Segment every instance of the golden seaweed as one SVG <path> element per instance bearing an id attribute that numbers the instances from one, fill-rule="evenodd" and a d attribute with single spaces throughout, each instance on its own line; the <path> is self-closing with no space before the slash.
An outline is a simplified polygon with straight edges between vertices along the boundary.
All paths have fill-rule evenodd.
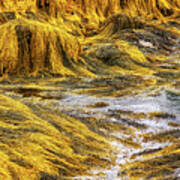
<path id="1" fill-rule="evenodd" d="M 60 101 L 67 95 L 62 93 L 67 90 L 78 95 L 84 94 L 99 97 L 111 97 L 132 96 L 145 92 L 157 96 L 156 90 L 166 86 L 178 89 L 180 76 L 179 56 L 173 53 L 174 49 L 179 52 L 180 20 L 180 0 L 174 0 L 38 0 L 22 0 L 6 1 L 0 0 L 0 78 L 0 180 L 35 180 L 44 179 L 61 180 L 83 175 L 93 175 L 88 170 L 98 168 L 107 168 L 115 162 L 115 151 L 109 142 L 114 139 L 128 147 L 141 148 L 139 144 L 133 141 L 135 130 L 147 127 L 137 122 L 144 118 L 157 119 L 155 120 L 176 119 L 175 115 L 168 113 L 135 113 L 131 111 L 112 111 L 105 121 L 102 117 L 95 117 L 83 107 L 74 114 L 68 108 L 65 112 L 55 105 Z M 160 142 L 169 141 L 173 144 L 163 149 L 150 150 L 131 157 L 144 156 L 143 160 L 130 163 L 125 163 L 120 171 L 120 176 L 127 176 L 131 179 L 155 179 L 172 178 L 172 174 L 180 166 L 179 159 L 179 130 L 174 129 L 157 134 L 142 134 L 143 141 L 155 141 Z M 100 101 L 85 106 L 88 108 L 105 108 L 110 105 L 106 102 Z M 119 131 L 130 137 L 123 139 L 107 134 Z M 173 122 L 168 123 L 173 128 L 178 128 L 180 124 Z M 77 112 L 85 113 L 88 117 L 79 117 Z M 110 122 L 109 118 L 115 117 L 119 122 Z"/>

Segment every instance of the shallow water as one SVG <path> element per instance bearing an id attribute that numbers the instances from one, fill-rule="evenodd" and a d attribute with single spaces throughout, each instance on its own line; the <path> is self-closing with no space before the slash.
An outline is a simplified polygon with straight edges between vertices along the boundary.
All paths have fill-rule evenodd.
<path id="1" fill-rule="evenodd" d="M 158 77 L 143 77 L 131 75 L 124 75 L 93 78 L 86 78 L 82 77 L 76 78 L 71 77 L 59 79 L 52 78 L 43 80 L 31 79 L 25 81 L 20 79 L 11 84 L 8 83 L 0 84 L 2 94 L 26 105 L 31 109 L 34 114 L 40 118 L 44 124 L 48 123 L 54 127 L 64 135 L 71 138 L 73 147 L 78 149 L 74 152 L 79 155 L 79 150 L 77 146 L 82 146 L 82 154 L 85 155 L 84 150 L 92 150 L 91 138 L 87 140 L 86 131 L 82 136 L 84 141 L 77 142 L 77 135 L 81 136 L 81 129 L 75 124 L 72 130 L 71 125 L 73 121 L 67 118 L 72 117 L 76 122 L 84 125 L 92 132 L 106 138 L 111 148 L 109 156 L 116 160 L 111 162 L 111 158 L 107 159 L 108 165 L 103 167 L 96 163 L 88 167 L 88 173 L 84 175 L 69 177 L 70 179 L 83 180 L 118 180 L 151 179 L 155 178 L 159 180 L 163 179 L 178 179 L 180 175 L 180 162 L 179 158 L 180 136 L 180 95 L 178 74 L 175 79 L 173 73 L 167 76 L 161 73 Z M 59 117 L 67 115 L 63 121 L 57 121 L 58 127 L 56 123 L 56 112 Z M 152 78 L 156 78 L 161 80 L 156 84 L 150 83 Z M 46 118 L 45 112 L 49 116 L 50 112 L 50 117 Z M 13 124 L 13 117 L 10 123 Z M 42 113 L 37 111 L 42 109 Z M 89 145 L 87 149 L 86 143 Z M 106 158 L 101 154 L 102 158 Z"/>
<path id="2" fill-rule="evenodd" d="M 0 0 L 1 11 L 0 16 L 1 31 L 0 69 L 0 180 L 59 180 L 74 179 L 79 180 L 83 179 L 102 180 L 168 180 L 180 179 L 180 58 L 180 32 L 179 13 L 177 0 L 160 0 L 153 2 L 153 0 L 131 0 L 118 2 L 98 0 L 93 2 L 89 0 L 71 0 L 67 1 L 59 0 L 48 1 L 32 0 L 28 3 L 19 2 L 11 3 L 4 3 Z"/>
<path id="3" fill-rule="evenodd" d="M 134 147 L 128 144 L 124 144 L 116 140 L 111 141 L 111 145 L 116 148 L 120 152 L 116 156 L 116 165 L 113 166 L 107 169 L 92 170 L 94 177 L 77 177 L 73 179 L 80 179 L 107 180 L 111 180 L 130 179 L 127 177 L 120 177 L 121 171 L 121 166 L 124 164 L 143 160 L 143 154 L 150 154 L 154 152 L 162 150 L 166 147 L 174 144 L 167 139 L 161 142 L 157 142 L 156 140 L 146 141 L 148 142 L 143 141 L 143 135 L 150 133 L 157 135 L 167 131 L 180 130 L 180 96 L 166 89 L 162 89 L 159 95 L 155 96 L 138 95 L 134 97 L 118 98 L 104 98 L 92 96 L 84 95 L 80 95 L 72 94 L 63 99 L 59 102 L 57 102 L 59 107 L 62 111 L 67 113 L 73 116 L 84 117 L 100 117 L 107 121 L 110 121 L 132 127 L 133 131 L 133 136 L 130 134 L 124 134 L 124 132 L 116 131 L 109 133 L 109 135 L 125 141 L 128 139 L 134 143 L 138 144 L 140 147 Z M 99 102 L 103 102 L 107 105 L 104 107 L 91 107 L 90 105 L 98 103 Z M 138 114 L 140 113 L 145 116 L 139 118 L 135 117 L 133 118 L 129 116 L 132 114 Z M 126 120 L 121 122 L 121 119 L 117 119 L 115 115 L 118 114 L 118 111 L 122 112 L 121 118 Z M 180 177 L 179 170 L 175 170 L 175 176 Z M 175 123 L 178 124 L 178 127 L 171 126 L 171 123 Z M 157 113 L 161 114 L 153 117 L 152 115 Z"/>
<path id="4" fill-rule="evenodd" d="M 150 170 L 156 167 L 159 162 L 164 162 L 166 158 L 168 163 L 165 162 L 161 168 L 165 171 L 166 167 L 172 170 L 167 174 L 167 178 L 178 178 L 180 174 L 179 171 L 179 155 L 180 117 L 180 96 L 178 88 L 159 87 L 155 88 L 149 87 L 140 94 L 115 97 L 111 95 L 103 95 L 104 91 L 100 90 L 96 96 L 97 91 L 92 93 L 86 92 L 87 91 L 81 92 L 79 87 L 84 83 L 87 87 L 83 89 L 90 88 L 92 79 L 81 79 L 80 86 L 72 88 L 75 85 L 63 83 L 63 87 L 61 80 L 59 86 L 53 84 L 52 82 L 59 82 L 55 80 L 50 83 L 44 84 L 45 88 L 40 84 L 36 85 L 34 83 L 35 89 L 31 89 L 32 84 L 21 87 L 21 84 L 15 84 L 14 86 L 2 85 L 2 89 L 4 88 L 3 94 L 21 102 L 29 106 L 37 115 L 42 116 L 35 108 L 42 108 L 52 113 L 54 108 L 59 113 L 65 114 L 76 119 L 87 126 L 92 131 L 105 137 L 108 141 L 112 149 L 110 154 L 117 160 L 107 167 L 100 167 L 92 165 L 88 172 L 88 175 L 72 177 L 71 178 L 79 180 L 83 179 L 84 180 L 109 180 L 150 179 L 154 176 L 162 180 L 163 175 L 155 168 L 156 172 L 154 175 Z M 138 169 L 139 165 L 136 163 L 141 163 L 143 168 L 152 167 L 148 170 Z M 51 122 L 51 119 L 43 117 L 43 121 Z M 172 165 L 171 158 L 172 160 L 171 154 L 175 158 Z M 69 129 L 67 134 L 69 137 L 71 131 Z M 79 129 L 75 130 L 79 133 Z M 146 177 L 146 170 L 148 175 Z M 66 131 L 64 132 L 66 136 Z"/>

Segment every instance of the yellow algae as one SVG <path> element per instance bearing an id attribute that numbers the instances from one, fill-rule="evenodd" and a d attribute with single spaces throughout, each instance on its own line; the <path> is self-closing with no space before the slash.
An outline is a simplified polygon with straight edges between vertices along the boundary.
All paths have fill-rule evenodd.
<path id="1" fill-rule="evenodd" d="M 1 146 L 1 151 L 3 159 L 10 159 L 8 164 L 3 168 L 2 172 L 4 177 L 11 179 L 11 169 L 16 177 L 21 179 L 24 171 L 24 178 L 28 179 L 29 173 L 32 173 L 32 179 L 36 179 L 40 176 L 41 172 L 57 175 L 59 171 L 62 171 L 62 175 L 67 175 L 76 174 L 76 170 L 79 169 L 79 165 L 95 154 L 98 157 L 94 159 L 102 158 L 101 157 L 110 156 L 104 151 L 107 146 L 106 141 L 103 137 L 89 130 L 86 125 L 75 119 L 64 115 L 54 115 L 45 111 L 40 111 L 38 112 L 44 114 L 43 117 L 39 117 L 33 113 L 33 111 L 25 105 L 8 97 L 1 95 L 0 100 L 1 105 L 0 108 L 0 125 L 4 132 L 1 136 L 1 142 L 3 142 L 3 146 Z M 76 154 L 74 149 L 79 148 L 73 145 L 80 142 L 82 147 L 87 147 L 83 152 L 89 152 L 90 155 Z M 80 171 L 83 171 L 88 168 L 88 165 L 84 164 Z M 94 148 L 94 152 L 88 151 L 88 147 Z M 65 135 L 67 134 L 71 135 L 68 137 Z M 72 169 L 71 173 L 68 169 Z M 105 152 L 102 155 L 101 152 Z"/>
<path id="2" fill-rule="evenodd" d="M 84 94 L 99 97 L 114 97 L 133 96 L 141 93 L 152 87 L 156 89 L 162 86 L 178 87 L 179 73 L 178 61 L 173 60 L 180 58 L 170 55 L 179 51 L 180 21 L 180 2 L 176 0 L 71 0 L 24 0 L 4 1 L 0 0 L 0 79 L 1 83 L 0 88 L 0 180 L 10 180 L 17 179 L 28 180 L 51 179 L 62 179 L 86 174 L 89 169 L 94 168 L 105 167 L 113 163 L 112 148 L 109 144 L 110 140 L 118 139 L 119 143 L 130 148 L 141 149 L 142 145 L 134 141 L 135 131 L 141 129 L 136 121 L 148 118 L 159 120 L 168 114 L 150 113 L 119 112 L 118 121 L 111 122 L 110 116 L 103 120 L 104 112 L 97 115 L 94 111 L 86 112 L 82 107 L 76 108 L 76 104 L 69 110 L 63 98 L 74 93 L 84 96 Z M 146 133 L 142 135 L 144 141 L 172 142 L 174 144 L 149 155 L 143 155 L 144 159 L 130 164 L 125 164 L 121 170 L 132 179 L 147 178 L 154 178 L 159 179 L 163 178 L 163 172 L 173 172 L 174 165 L 179 167 L 179 152 L 177 138 L 179 131 L 175 129 L 154 135 Z M 107 108 L 109 104 L 101 101 L 84 106 L 92 111 L 92 107 L 101 108 Z M 108 138 L 107 134 L 116 131 L 132 137 L 118 138 L 113 136 Z M 79 111 L 86 117 L 79 116 Z M 175 90 L 174 94 L 180 95 Z M 79 101 L 78 97 L 73 101 Z M 174 124 L 170 121 L 169 126 Z M 146 128 L 146 125 L 140 127 Z M 152 177 L 154 172 L 156 176 Z"/>
<path id="3" fill-rule="evenodd" d="M 151 19 L 156 18 L 160 20 L 168 20 L 172 17 L 174 20 L 178 15 L 179 11 L 179 3 L 176 1 L 163 0 L 155 1 L 149 0 L 146 2 L 143 0 L 135 1 L 125 1 L 119 2 L 106 0 L 102 3 L 100 0 L 96 1 L 92 1 L 88 0 L 84 1 L 71 1 L 55 0 L 51 1 L 47 0 L 38 0 L 34 1 L 28 1 L 28 3 L 24 1 L 10 1 L 2 2 L 0 6 L 1 12 L 1 26 L 0 28 L 3 35 L 1 37 L 1 51 L 0 58 L 2 62 L 0 64 L 0 74 L 13 74 L 30 75 L 35 76 L 39 73 L 45 71 L 57 74 L 66 75 L 71 75 L 75 76 L 77 72 L 82 75 L 93 76 L 92 72 L 85 71 L 80 67 L 79 71 L 77 66 L 75 65 L 79 59 L 84 59 L 80 56 L 82 52 L 82 44 L 89 41 L 90 37 L 88 36 L 94 36 L 93 39 L 108 37 L 111 33 L 116 34 L 120 31 L 126 28 L 142 28 L 146 23 L 146 17 L 150 23 L 151 22 L 149 17 L 152 16 Z M 115 44 L 118 44 L 119 48 L 127 51 L 131 58 L 138 62 L 142 63 L 146 62 L 145 56 L 134 46 L 129 45 L 125 42 L 119 41 L 115 41 Z M 148 70 L 142 70 L 144 73 L 148 73 Z M 139 69 L 136 65 L 133 69 Z M 142 18 L 133 19 L 138 16 Z M 115 37 L 111 36 L 109 40 Z M 5 40 L 9 38 L 9 42 Z M 100 37 L 98 34 L 100 30 Z"/>
<path id="4" fill-rule="evenodd" d="M 178 161 L 179 153 L 178 143 L 176 144 L 170 145 L 162 150 L 160 150 L 157 152 L 145 155 L 143 155 L 144 157 L 144 159 L 140 161 L 136 161 L 130 164 L 130 162 L 128 165 L 128 163 L 124 166 L 122 168 L 123 175 L 122 176 L 126 174 L 129 178 L 137 179 L 141 178 L 150 179 L 157 179 L 159 180 L 165 178 L 163 177 L 171 178 L 169 179 L 173 178 L 173 176 L 168 174 L 170 174 L 174 172 L 173 166 L 174 167 L 178 167 L 180 164 L 179 159 Z"/>

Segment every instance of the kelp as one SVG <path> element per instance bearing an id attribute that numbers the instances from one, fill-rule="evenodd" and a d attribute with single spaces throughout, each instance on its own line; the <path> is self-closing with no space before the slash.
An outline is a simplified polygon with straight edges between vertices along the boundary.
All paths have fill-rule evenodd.
<path id="1" fill-rule="evenodd" d="M 84 75 L 89 73 L 90 76 L 94 72 L 87 70 L 82 72 L 82 66 L 76 63 L 79 61 L 86 64 L 86 58 L 81 58 L 84 54 L 84 44 L 91 42 L 96 45 L 95 39 L 108 39 L 114 44 L 118 44 L 118 49 L 122 49 L 121 45 L 127 42 L 112 42 L 114 35 L 116 35 L 125 29 L 141 29 L 148 24 L 155 24 L 165 22 L 179 18 L 180 5 L 178 1 L 161 0 L 157 1 L 148 0 L 148 1 L 141 0 L 133 1 L 112 1 L 92 1 L 88 0 L 84 1 L 74 1 L 70 0 L 66 1 L 60 0 L 55 0 L 51 1 L 47 0 L 26 1 L 1 1 L 0 7 L 1 11 L 0 18 L 1 43 L 0 66 L 0 75 L 12 74 L 36 76 L 37 74 L 45 71 L 50 73 L 64 75 L 70 75 L 74 76 L 78 74 Z M 132 59 L 138 62 L 142 57 L 138 49 L 133 49 L 129 49 L 129 54 L 139 54 Z M 131 48 L 131 45 L 125 44 L 125 47 Z M 131 62 L 126 66 L 131 66 Z M 159 19 L 156 21 L 153 19 Z M 179 31 L 175 29 L 173 31 Z M 134 69 L 139 69 L 135 67 Z"/>
<path id="2" fill-rule="evenodd" d="M 120 174 L 119 172 L 120 177 L 127 177 L 130 179 L 142 179 L 140 178 L 147 179 L 159 179 L 157 180 L 166 179 L 174 179 L 178 178 L 178 171 L 176 171 L 176 168 L 178 168 L 180 164 L 179 157 L 179 144 L 177 141 L 175 144 L 171 145 L 168 146 L 161 150 L 162 149 L 157 149 L 157 153 L 156 151 L 152 152 L 142 152 L 142 154 L 138 154 L 144 157 L 142 161 L 136 161 L 132 163 L 126 163 L 126 165 L 122 167 Z"/>
<path id="3" fill-rule="evenodd" d="M 79 120 L 59 112 L 55 108 L 46 106 L 45 108 L 40 106 L 26 103 L 25 104 L 17 100 L 16 101 L 9 97 L 2 95 L 0 97 L 0 151 L 1 155 L 0 170 L 0 179 L 43 179 L 43 174 L 46 174 L 46 178 L 51 175 L 55 179 L 61 179 L 72 176 L 79 175 L 86 172 L 93 164 L 104 167 L 107 165 L 109 156 L 108 149 L 109 145 L 104 137 L 88 129 L 86 125 Z"/>
<path id="4" fill-rule="evenodd" d="M 179 74 L 180 68 L 178 58 L 174 52 L 179 50 L 180 20 L 180 0 L 63 0 L 22 0 L 6 1 L 0 0 L 0 75 L 1 79 L 0 98 L 0 179 L 14 180 L 67 179 L 77 176 L 90 174 L 89 169 L 94 168 L 105 168 L 114 163 L 114 155 L 108 142 L 117 138 L 107 134 L 114 131 L 119 131 L 133 138 L 119 138 L 119 143 L 129 147 L 140 148 L 139 144 L 133 141 L 134 136 L 133 131 L 137 128 L 147 128 L 147 126 L 133 120 L 144 118 L 165 118 L 168 114 L 148 114 L 128 112 L 111 112 L 105 119 L 92 116 L 91 112 L 86 112 L 87 108 L 105 108 L 110 105 L 102 101 L 92 103 L 86 106 L 86 110 L 80 108 L 74 115 L 72 109 L 62 110 L 56 103 L 63 100 L 64 96 L 63 92 L 68 91 L 80 95 L 87 94 L 91 96 L 108 97 L 134 96 L 147 90 L 149 94 L 155 89 L 165 85 L 179 89 Z M 123 165 L 122 174 L 131 178 L 153 178 L 155 172 L 155 178 L 162 179 L 164 171 L 169 178 L 179 164 L 179 146 L 175 137 L 179 135 L 179 131 L 173 130 L 156 135 L 146 134 L 144 139 L 148 141 L 156 140 L 161 142 L 167 140 L 166 135 L 173 140 L 173 145 L 157 152 L 162 156 Z M 117 118 L 119 122 L 110 122 L 108 118 Z M 167 162 L 171 162 L 167 170 L 162 168 Z M 177 127 L 180 125 L 169 121 L 171 127 Z M 78 113 L 88 115 L 82 118 Z M 128 115 L 128 119 L 122 117 Z M 164 164 L 159 164 L 162 160 Z"/>

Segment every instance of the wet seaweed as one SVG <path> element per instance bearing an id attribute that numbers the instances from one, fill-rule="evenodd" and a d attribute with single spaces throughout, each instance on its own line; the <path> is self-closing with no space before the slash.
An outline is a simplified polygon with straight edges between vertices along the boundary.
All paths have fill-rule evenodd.
<path id="1" fill-rule="evenodd" d="M 14 179 L 25 180 L 54 180 L 64 179 L 86 175 L 93 175 L 87 170 L 110 167 L 114 162 L 117 150 L 109 144 L 114 140 L 120 145 L 126 150 L 140 150 L 133 157 L 146 158 L 130 163 L 126 163 L 120 167 L 121 175 L 127 175 L 131 179 L 143 178 L 148 179 L 178 178 L 177 170 L 179 166 L 179 147 L 178 142 L 180 133 L 178 120 L 179 116 L 174 113 L 157 112 L 149 113 L 144 112 L 140 113 L 123 110 L 111 110 L 111 104 L 102 99 L 96 102 L 85 104 L 77 108 L 75 103 L 73 108 L 66 105 L 66 99 L 70 96 L 82 95 L 107 98 L 133 97 L 143 92 L 145 94 L 161 87 L 169 87 L 176 90 L 167 90 L 165 93 L 169 102 L 174 102 L 173 110 L 177 111 L 179 103 L 179 67 L 180 4 L 178 0 L 123 0 L 119 1 L 107 0 L 31 0 L 27 1 L 23 0 L 5 1 L 0 0 L 0 91 L 0 179 L 10 180 Z M 143 122 L 147 119 L 158 122 L 164 121 L 170 129 L 153 133 L 145 133 L 149 126 Z M 142 149 L 144 144 L 149 142 L 168 142 L 173 144 L 165 147 Z M 96 113 L 104 108 L 108 108 L 106 112 Z M 144 133 L 136 135 L 138 131 Z"/>

